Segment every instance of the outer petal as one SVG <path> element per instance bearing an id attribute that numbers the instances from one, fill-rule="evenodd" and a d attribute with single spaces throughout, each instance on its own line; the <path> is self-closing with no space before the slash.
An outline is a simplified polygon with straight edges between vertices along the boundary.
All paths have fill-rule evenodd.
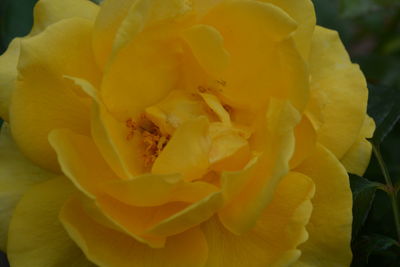
<path id="1" fill-rule="evenodd" d="M 226 203 L 219 213 L 220 221 L 233 233 L 240 234 L 250 230 L 258 219 L 262 212 L 271 200 L 276 187 L 281 179 L 289 170 L 289 161 L 293 154 L 294 150 L 294 128 L 300 119 L 299 114 L 293 106 L 286 102 L 271 101 L 267 117 L 268 129 L 262 134 L 260 138 L 267 141 L 262 155 L 248 164 L 246 168 L 240 171 L 234 172 L 227 172 L 222 174 L 222 189 Z"/>
<path id="2" fill-rule="evenodd" d="M 317 131 L 318 137 L 318 141 L 334 153 L 339 159 L 345 154 L 358 137 L 365 117 L 368 93 L 364 76 L 357 65 L 352 64 L 348 55 L 336 32 L 319 27 L 317 27 L 314 34 L 310 58 L 311 90 L 310 113 L 315 117 L 322 117 L 322 124 Z"/>
<path id="3" fill-rule="evenodd" d="M 102 186 L 106 183 L 119 178 L 116 175 L 107 164 L 102 157 L 95 144 L 89 137 L 77 134 L 67 129 L 63 130 L 58 129 L 52 131 L 49 135 L 49 141 L 57 153 L 58 159 L 64 174 L 70 178 L 76 186 L 89 196 L 94 198 L 94 197 L 102 192 Z"/>
<path id="4" fill-rule="evenodd" d="M 88 267 L 94 265 L 88 261 L 81 251 L 70 238 L 62 226 L 58 218 L 59 212 L 62 205 L 69 196 L 76 191 L 70 182 L 64 177 L 60 177 L 48 181 L 35 186 L 26 193 L 19 203 L 15 211 L 10 225 L 8 249 L 7 251 L 9 260 L 12 267 L 23 267 L 27 266 L 34 267 L 52 266 L 63 267 L 77 266 L 78 267 Z"/>
<path id="5" fill-rule="evenodd" d="M 0 117 L 8 122 L 9 118 L 9 108 L 11 100 L 11 96 L 14 89 L 17 75 L 17 65 L 19 57 L 20 51 L 20 39 L 16 38 L 10 43 L 8 48 L 4 54 L 0 56 Z"/>
<path id="6" fill-rule="evenodd" d="M 33 164 L 21 154 L 11 137 L 9 127 L 7 123 L 3 123 L 0 136 L 0 218 L 0 249 L 5 251 L 6 247 L 7 233 L 10 220 L 14 209 L 22 195 L 32 186 L 37 183 L 41 182 L 54 176 L 54 174 L 49 173 Z"/>
<path id="7" fill-rule="evenodd" d="M 39 33 L 45 29 L 48 26 L 63 19 L 78 17 L 88 19 L 94 21 L 95 18 L 99 10 L 98 6 L 92 2 L 87 0 L 70 0 L 66 1 L 62 0 L 41 0 L 35 5 L 34 12 L 34 22 L 32 30 L 30 35 L 34 35 Z"/>
<path id="8" fill-rule="evenodd" d="M 302 251 L 302 255 L 297 266 L 349 266 L 352 258 L 350 246 L 352 221 L 352 194 L 350 188 L 348 176 L 345 169 L 331 152 L 319 144 L 313 154 L 295 170 L 310 177 L 314 182 L 316 186 L 316 193 L 312 202 L 314 207 L 310 221 L 307 227 L 309 238 L 299 249 Z"/>
<path id="9" fill-rule="evenodd" d="M 300 52 L 305 60 L 308 60 L 310 50 L 311 42 L 312 37 L 316 23 L 316 19 L 315 12 L 313 4 L 311 0 L 259 0 L 257 1 L 267 2 L 271 3 L 281 8 L 287 12 L 298 23 L 298 27 L 293 36 L 296 44 Z"/>
<path id="10" fill-rule="evenodd" d="M 372 118 L 366 116 L 364 123 L 359 136 L 355 142 L 341 159 L 340 158 L 341 162 L 345 167 L 348 172 L 362 176 L 367 168 L 369 164 L 372 150 L 372 146 L 370 142 L 365 139 L 367 138 L 371 138 L 375 129 L 375 124 Z"/>
<path id="11" fill-rule="evenodd" d="M 94 20 L 95 17 L 98 11 L 98 6 L 87 0 L 71 0 L 67 1 L 59 0 L 41 0 L 35 5 L 34 14 L 34 26 L 28 38 L 39 33 L 45 29 L 46 27 L 63 19 L 74 17 L 79 17 Z M 20 39 L 16 37 L 10 44 L 8 49 L 0 58 L 0 116 L 7 121 L 9 118 L 8 111 L 11 100 L 12 91 L 14 91 L 17 74 L 17 67 L 20 50 Z"/>
<path id="12" fill-rule="evenodd" d="M 203 266 L 207 258 L 208 249 L 206 241 L 200 229 L 194 228 L 183 233 L 169 238 L 164 248 L 155 249 L 136 241 L 127 235 L 102 226 L 86 214 L 79 200 L 75 199 L 71 199 L 64 207 L 61 214 L 61 219 L 69 234 L 92 261 L 101 266 L 126 267 L 136 266 L 141 267 L 153 267 L 164 266 L 168 267 Z"/>
<path id="13" fill-rule="evenodd" d="M 269 3 L 264 3 L 256 1 L 240 0 L 222 2 L 214 8 L 202 19 L 201 23 L 212 26 L 224 37 L 224 47 L 231 56 L 229 65 L 225 72 L 216 78 L 225 82 L 217 88 L 228 103 L 234 106 L 256 109 L 265 106 L 269 97 L 284 98 L 290 98 L 296 108 L 303 109 L 308 97 L 308 74 L 306 66 L 297 49 L 290 35 L 296 28 L 296 22 L 280 8 Z M 266 62 L 273 62 L 273 64 L 266 64 Z"/>
<path id="14" fill-rule="evenodd" d="M 197 202 L 192 204 L 181 202 L 171 202 L 161 206 L 153 207 L 138 207 L 125 204 L 107 196 L 102 196 L 97 199 L 97 203 L 100 209 L 106 214 L 108 218 L 134 238 L 155 248 L 163 247 L 167 236 L 175 235 L 193 227 L 210 218 L 222 205 L 222 196 L 220 192 L 216 192 L 209 195 Z"/>
<path id="15" fill-rule="evenodd" d="M 288 266 L 296 260 L 300 256 L 300 252 L 297 248 L 298 245 L 306 240 L 308 236 L 305 227 L 311 215 L 312 207 L 310 199 L 314 193 L 314 185 L 311 179 L 299 173 L 290 173 L 283 178 L 277 188 L 272 201 L 267 207 L 253 229 L 249 232 L 239 235 L 235 235 L 228 231 L 215 219 L 209 221 L 203 224 L 202 227 L 209 245 L 209 257 L 206 266 L 271 266 Z"/>
<path id="16" fill-rule="evenodd" d="M 13 95 L 10 111 L 10 118 L 13 135 L 17 143 L 25 154 L 37 164 L 52 170 L 59 170 L 55 154 L 48 142 L 47 137 L 49 131 L 55 128 L 69 128 L 79 133 L 89 133 L 89 117 L 90 113 L 87 103 L 87 99 L 82 97 L 72 82 L 64 79 L 62 75 L 69 75 L 84 78 L 94 84 L 98 83 L 99 75 L 94 60 L 91 55 L 91 24 L 88 20 L 76 19 L 63 20 L 48 27 L 43 33 L 22 41 L 21 46 L 21 55 L 18 68 L 20 73 L 19 81 Z"/>

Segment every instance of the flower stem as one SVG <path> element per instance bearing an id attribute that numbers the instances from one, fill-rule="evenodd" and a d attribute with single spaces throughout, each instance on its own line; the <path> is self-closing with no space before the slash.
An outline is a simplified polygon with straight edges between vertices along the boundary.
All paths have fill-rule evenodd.
<path id="1" fill-rule="evenodd" d="M 386 190 L 389 195 L 391 199 L 392 206 L 395 223 L 397 234 L 398 241 L 400 241 L 400 215 L 399 204 L 397 200 L 397 191 L 394 187 L 387 167 L 385 163 L 381 154 L 379 145 L 372 144 L 374 154 L 377 159 L 382 172 L 385 179 L 387 188 L 389 190 Z"/>

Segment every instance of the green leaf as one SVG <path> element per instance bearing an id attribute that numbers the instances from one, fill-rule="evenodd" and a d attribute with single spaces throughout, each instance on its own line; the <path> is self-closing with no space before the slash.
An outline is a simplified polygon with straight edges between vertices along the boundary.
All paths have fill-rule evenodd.
<path id="1" fill-rule="evenodd" d="M 400 103 L 400 91 L 395 89 L 383 86 L 379 86 L 369 85 L 369 93 L 368 114 L 374 118 L 376 125 L 376 129 L 374 135 L 370 141 L 374 144 L 378 146 L 391 131 L 396 123 L 400 118 L 400 105 L 397 103 Z"/>
<path id="2" fill-rule="evenodd" d="M 362 177 L 350 174 L 350 183 L 353 195 L 353 230 L 352 234 L 354 239 L 364 224 L 367 217 L 371 209 L 372 204 L 375 196 L 375 193 L 378 187 L 382 186 L 382 184 L 370 181 Z"/>
<path id="3" fill-rule="evenodd" d="M 376 3 L 372 0 L 340 0 L 340 9 L 343 16 L 348 17 L 354 17 L 366 14 L 367 13 L 376 8 Z"/>
<path id="4" fill-rule="evenodd" d="M 392 258 L 394 267 L 396 263 L 398 258 L 396 255 L 399 249 L 399 243 L 395 240 L 389 237 L 377 234 L 373 234 L 369 235 L 366 235 L 357 240 L 357 242 L 353 244 L 353 251 L 354 255 L 351 267 L 365 266 L 369 261 L 371 256 L 375 254 L 382 253 L 389 255 L 394 254 Z M 388 251 L 393 248 L 395 251 Z M 383 266 L 388 266 L 387 264 Z"/>
<path id="5" fill-rule="evenodd" d="M 3 267 L 9 267 L 9 265 L 5 254 L 1 251 L 0 252 L 0 266 Z"/>
<path id="6" fill-rule="evenodd" d="M 3 51 L 12 39 L 18 36 L 23 36 L 29 33 L 31 29 L 33 20 L 33 14 L 32 10 L 37 0 L 0 0 L 0 31 L 1 47 Z"/>

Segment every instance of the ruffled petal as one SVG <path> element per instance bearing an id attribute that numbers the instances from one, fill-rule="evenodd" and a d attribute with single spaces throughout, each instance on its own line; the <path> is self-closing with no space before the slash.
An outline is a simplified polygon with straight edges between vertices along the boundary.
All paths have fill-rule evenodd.
<path id="1" fill-rule="evenodd" d="M 121 23 L 127 14 L 129 10 L 131 5 L 137 1 L 133 0 L 106 0 L 102 2 L 100 10 L 95 22 L 95 26 L 93 34 L 93 48 L 95 55 L 96 61 L 101 69 L 104 67 L 111 53 L 114 38 L 119 27 Z"/>
<path id="2" fill-rule="evenodd" d="M 219 217 L 223 225 L 232 232 L 238 234 L 244 233 L 252 228 L 265 208 L 271 200 L 276 187 L 282 177 L 288 173 L 289 169 L 289 161 L 293 154 L 295 145 L 294 141 L 294 128 L 300 120 L 300 115 L 295 108 L 287 102 L 277 101 L 271 101 L 269 110 L 267 116 L 267 121 L 268 129 L 259 137 L 266 141 L 265 148 L 262 155 L 252 160 L 243 170 L 235 172 L 227 172 L 222 174 L 222 190 L 226 202 L 223 208 L 219 212 Z"/>
<path id="3" fill-rule="evenodd" d="M 216 77 L 217 81 L 222 81 L 221 85 L 214 89 L 220 93 L 226 102 L 232 106 L 255 109 L 264 107 L 270 97 L 290 99 L 295 107 L 302 111 L 308 99 L 308 74 L 305 62 L 300 55 L 290 34 L 296 30 L 297 24 L 289 15 L 280 8 L 272 4 L 255 1 L 241 0 L 223 2 L 212 9 L 200 22 L 215 28 L 224 37 L 224 47 L 230 55 L 230 63 L 226 71 Z M 201 86 L 210 86 L 206 84 Z"/>
<path id="4" fill-rule="evenodd" d="M 316 26 L 316 17 L 314 8 L 313 4 L 311 0 L 259 0 L 257 1 L 267 2 L 271 3 L 281 8 L 285 11 L 298 23 L 298 27 L 293 35 L 296 45 L 305 60 L 308 60 L 311 45 L 311 41 L 315 26 Z"/>
<path id="5" fill-rule="evenodd" d="M 58 129 L 50 132 L 49 136 L 49 140 L 56 153 L 63 172 L 68 177 L 69 177 L 76 186 L 90 197 L 94 198 L 94 197 L 102 192 L 102 187 L 106 183 L 119 178 L 116 175 L 105 162 L 92 139 L 86 136 L 77 134 L 67 129 Z"/>
<path id="6" fill-rule="evenodd" d="M 261 216 L 252 230 L 240 235 L 235 235 L 225 229 L 216 218 L 206 222 L 201 227 L 205 234 L 209 247 L 209 257 L 206 266 L 288 266 L 298 259 L 301 253 L 297 248 L 299 244 L 305 241 L 308 236 L 305 227 L 311 215 L 312 210 L 311 199 L 314 193 L 314 184 L 311 179 L 302 174 L 292 172 L 285 176 L 279 184 L 277 188 L 272 201 L 263 211 Z"/>
<path id="7" fill-rule="evenodd" d="M 54 177 L 54 174 L 48 172 L 35 165 L 23 156 L 12 139 L 9 128 L 8 123 L 3 123 L 0 136 L 0 219 L 0 250 L 6 251 L 7 233 L 12 213 L 19 200 L 26 191 L 33 185 Z"/>
<path id="8" fill-rule="evenodd" d="M 315 118 L 322 118 L 322 123 L 317 131 L 318 137 L 318 141 L 340 158 L 346 153 L 356 140 L 359 135 L 365 117 L 367 104 L 368 92 L 365 79 L 361 71 L 357 65 L 352 64 L 348 55 L 341 41 L 337 32 L 317 26 L 313 38 L 310 59 L 311 87 L 311 99 L 309 105 L 309 111 Z"/>
<path id="9" fill-rule="evenodd" d="M 35 35 L 46 29 L 46 27 L 63 19 L 78 17 L 88 19 L 93 22 L 99 10 L 98 6 L 92 2 L 87 0 L 70 0 L 66 1 L 62 0 L 39 0 L 35 6 L 34 11 L 34 21 L 32 30 L 30 35 Z"/>
<path id="10" fill-rule="evenodd" d="M 96 85 L 100 77 L 91 54 L 91 36 L 92 26 L 90 21 L 76 18 L 63 20 L 50 26 L 40 34 L 28 39 L 24 39 L 21 43 L 21 55 L 18 67 L 20 77 L 14 91 L 10 111 L 10 123 L 15 140 L 25 155 L 37 164 L 45 168 L 58 171 L 59 168 L 55 154 L 48 141 L 48 132 L 55 128 L 69 128 L 79 133 L 88 134 L 90 124 L 89 120 L 90 114 L 88 99 L 84 97 L 72 82 L 64 79 L 62 75 L 70 75 L 86 79 Z"/>
<path id="11" fill-rule="evenodd" d="M 103 226 L 99 224 L 87 214 L 78 199 L 72 199 L 67 202 L 62 211 L 61 215 L 61 219 L 68 232 L 72 238 L 82 249 L 90 260 L 101 266 L 126 267 L 136 266 L 140 267 L 179 266 L 203 266 L 207 258 L 208 250 L 207 243 L 201 231 L 197 228 L 193 228 L 178 235 L 173 236 L 168 239 L 164 248 L 155 249 L 136 241 L 132 238 L 125 234 Z"/>
<path id="12" fill-rule="evenodd" d="M 145 0 L 133 1 L 135 0 L 107 0 L 102 3 L 101 9 L 96 21 L 93 40 L 93 44 L 96 57 L 98 63 L 101 68 L 105 67 L 114 57 L 120 49 L 130 42 L 139 33 L 145 28 L 163 20 L 173 17 L 182 13 L 186 10 L 186 5 L 184 0 L 174 0 L 170 1 L 156 0 L 149 1 Z"/>
<path id="13" fill-rule="evenodd" d="M 85 93 L 92 98 L 91 125 L 91 135 L 104 160 L 106 161 L 112 170 L 116 173 L 118 177 L 125 179 L 137 174 L 142 173 L 143 166 L 142 162 L 143 160 L 138 147 L 138 140 L 137 136 L 134 136 L 128 140 L 129 130 L 126 126 L 126 122 L 121 122 L 115 119 L 108 111 L 105 107 L 98 94 L 98 90 L 89 82 L 83 79 L 67 76 L 67 78 L 71 80 Z"/>
<path id="14" fill-rule="evenodd" d="M 183 32 L 183 38 L 190 48 L 193 54 L 199 63 L 204 69 L 210 75 L 218 77 L 228 66 L 229 62 L 229 53 L 225 49 L 223 45 L 223 38 L 219 32 L 214 28 L 210 26 L 198 24 L 187 29 Z"/>
<path id="15" fill-rule="evenodd" d="M 11 266 L 20 267 L 28 266 L 33 267 L 53 266 L 62 267 L 68 267 L 72 266 L 83 267 L 94 267 L 94 264 L 90 263 L 76 244 L 71 240 L 58 218 L 61 207 L 69 196 L 77 192 L 72 184 L 64 177 L 59 177 L 42 183 L 31 188 L 23 197 L 19 203 L 13 215 L 9 231 L 9 239 L 7 253 Z"/>
<path id="16" fill-rule="evenodd" d="M 111 61 L 121 48 L 122 48 L 134 40 L 145 28 L 149 28 L 161 23 L 166 24 L 171 23 L 173 19 L 182 15 L 189 10 L 189 6 L 187 4 L 187 0 L 171 0 L 167 1 L 163 0 L 138 0 L 130 8 L 126 16 L 122 22 L 116 33 L 113 43 L 111 55 Z"/>
<path id="17" fill-rule="evenodd" d="M 296 126 L 295 131 L 295 151 L 290 161 L 290 168 L 292 169 L 296 167 L 312 153 L 317 143 L 317 136 L 316 131 L 313 126 L 311 122 L 305 114 L 304 114 L 300 123 Z"/>
<path id="18" fill-rule="evenodd" d="M 364 123 L 359 136 L 355 142 L 339 161 L 346 167 L 347 172 L 355 174 L 362 176 L 366 170 L 369 164 L 371 156 L 372 151 L 372 147 L 371 143 L 366 138 L 371 138 L 375 129 L 375 124 L 372 118 L 366 116 Z"/>
<path id="19" fill-rule="evenodd" d="M 302 251 L 302 256 L 296 266 L 349 266 L 352 258 L 351 248 L 350 247 L 352 224 L 352 194 L 350 188 L 347 172 L 337 159 L 334 154 L 319 144 L 314 153 L 295 170 L 308 176 L 314 181 L 316 188 L 316 192 L 312 202 L 313 206 L 313 210 L 311 218 L 307 228 L 309 235 L 309 239 L 298 248 Z"/>
<path id="20" fill-rule="evenodd" d="M 167 236 L 175 235 L 193 227 L 210 218 L 222 205 L 222 195 L 219 191 L 209 195 L 197 202 L 192 204 L 181 202 L 172 202 L 156 207 L 140 207 L 127 205 L 108 196 L 102 196 L 97 198 L 97 204 L 106 216 L 117 225 L 123 229 L 127 233 L 139 241 L 147 244 L 155 248 L 163 247 Z"/>
<path id="21" fill-rule="evenodd" d="M 123 180 L 111 182 L 106 184 L 103 189 L 103 192 L 124 203 L 134 206 L 157 206 L 165 204 L 169 202 L 184 202 L 193 203 L 198 201 L 210 194 L 219 191 L 218 187 L 204 182 L 184 182 L 180 174 L 163 175 L 145 174 L 129 180 Z"/>
<path id="22" fill-rule="evenodd" d="M 9 110 L 13 89 L 14 91 L 17 75 L 17 67 L 20 51 L 20 45 L 21 39 L 17 38 L 10 43 L 8 49 L 0 57 L 0 117 L 4 120 L 9 121 Z"/>
<path id="23" fill-rule="evenodd" d="M 160 29 L 156 35 L 149 30 L 145 34 L 141 34 L 135 38 L 135 41 L 130 43 L 120 50 L 108 67 L 104 75 L 102 85 L 100 89 L 101 97 L 109 111 L 120 120 L 126 120 L 130 118 L 136 120 L 144 110 L 146 108 L 159 102 L 167 96 L 171 90 L 176 89 L 180 75 L 180 52 L 176 45 L 170 38 L 163 35 Z"/>

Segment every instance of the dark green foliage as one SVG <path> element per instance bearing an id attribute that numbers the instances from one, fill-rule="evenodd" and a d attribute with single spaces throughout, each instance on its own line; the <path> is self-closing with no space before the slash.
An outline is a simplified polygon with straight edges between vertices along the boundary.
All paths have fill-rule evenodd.
<path id="1" fill-rule="evenodd" d="M 379 146 L 386 136 L 392 131 L 394 126 L 400 118 L 400 91 L 392 88 L 388 88 L 383 86 L 377 86 L 369 85 L 369 96 L 368 111 L 369 115 L 373 117 L 375 121 L 376 125 L 376 129 L 373 137 L 371 140 L 372 143 Z"/>
<path id="2" fill-rule="evenodd" d="M 353 246 L 354 252 L 354 259 L 351 267 L 372 266 L 399 266 L 400 262 L 400 250 L 399 243 L 395 240 L 386 236 L 381 235 L 377 234 L 372 234 L 368 236 L 362 236 L 355 242 Z M 382 258 L 382 261 L 378 262 L 379 258 Z"/>
<path id="3" fill-rule="evenodd" d="M 345 17 L 353 18 L 359 16 L 367 15 L 373 12 L 384 10 L 388 8 L 393 8 L 400 7 L 400 2 L 397 0 L 340 0 L 340 6 L 341 14 Z"/>
<path id="4" fill-rule="evenodd" d="M 32 23 L 33 19 L 32 10 L 37 0 L 1 0 L 0 3 L 0 52 L 7 48 L 9 42 L 14 38 L 18 36 L 23 36 L 29 33 Z"/>
<path id="5" fill-rule="evenodd" d="M 9 265 L 7 261 L 6 255 L 1 251 L 0 252 L 0 267 L 9 267 Z"/>
<path id="6" fill-rule="evenodd" d="M 375 195 L 377 188 L 382 186 L 382 184 L 370 181 L 364 178 L 354 175 L 350 175 L 350 183 L 353 194 L 353 238 L 357 235 L 359 231 L 364 224 L 367 217 L 370 211 Z"/>

